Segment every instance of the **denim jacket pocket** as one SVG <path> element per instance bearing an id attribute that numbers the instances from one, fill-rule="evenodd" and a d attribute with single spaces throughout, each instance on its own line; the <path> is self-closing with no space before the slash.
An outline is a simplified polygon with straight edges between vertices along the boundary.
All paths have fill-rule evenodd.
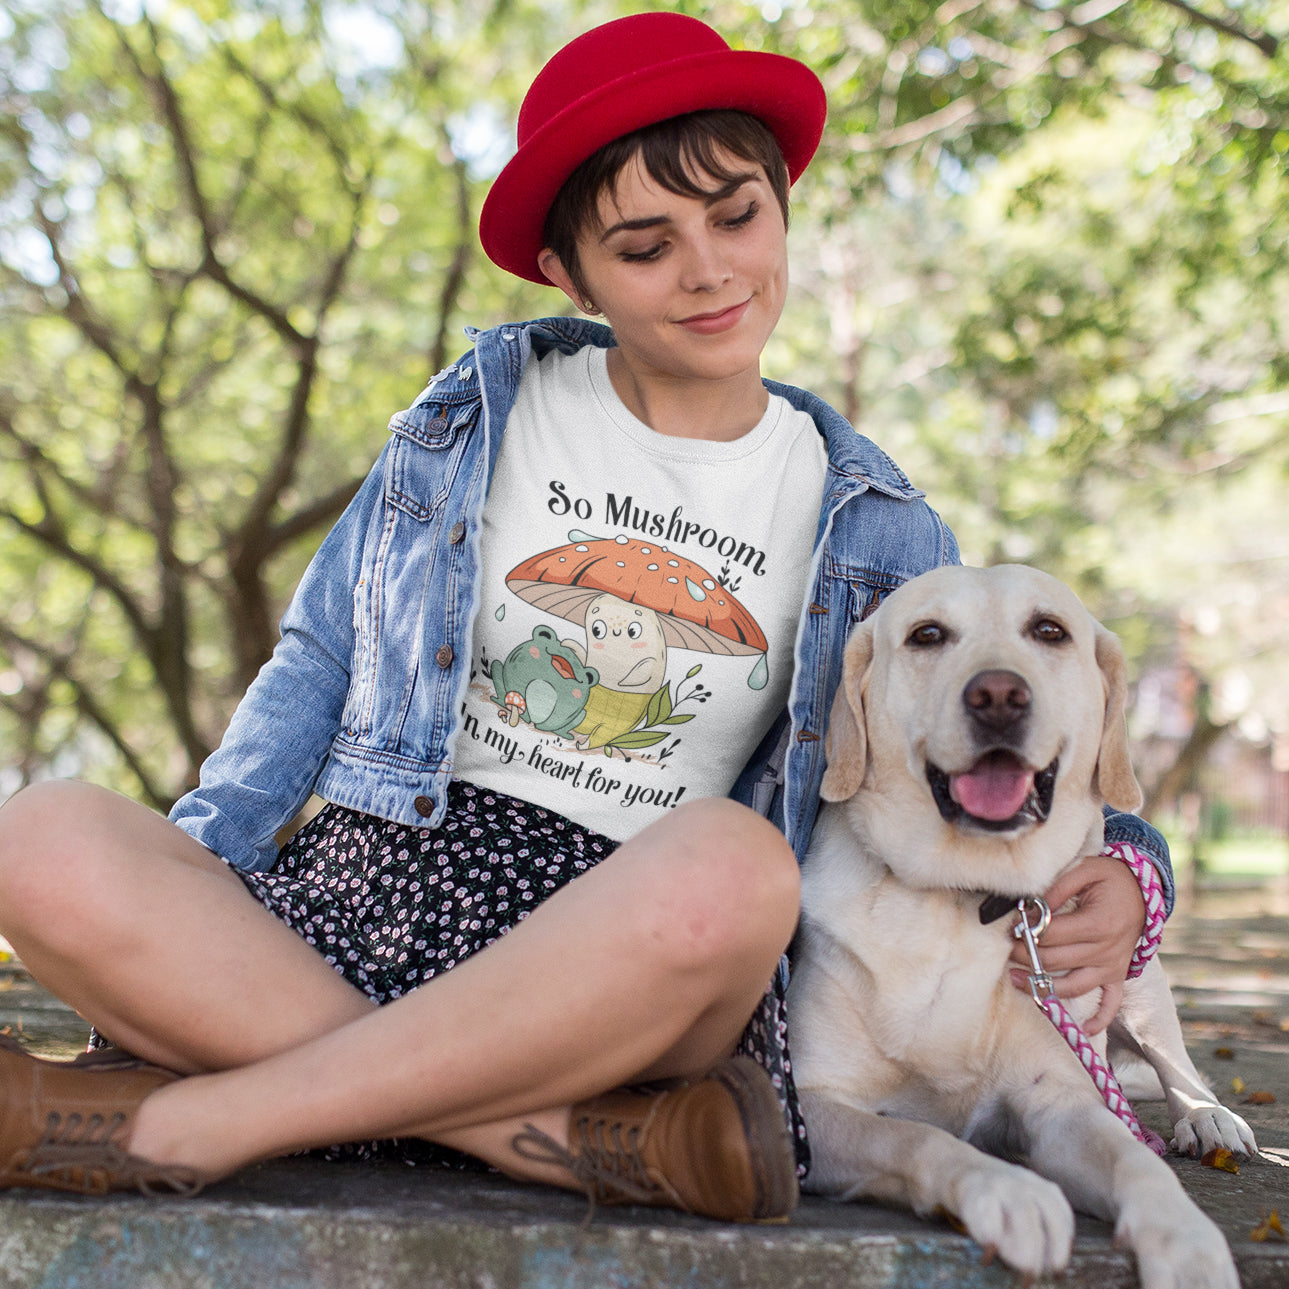
<path id="1" fill-rule="evenodd" d="M 845 608 L 847 620 L 847 637 L 854 626 L 872 616 L 883 600 L 903 582 L 901 577 L 885 572 L 849 566 L 839 561 L 829 561 L 829 576 L 845 588 Z"/>
<path id="2" fill-rule="evenodd" d="M 443 506 L 456 480 L 468 435 L 462 431 L 468 423 L 468 417 L 456 424 L 449 424 L 447 416 L 437 416 L 428 422 L 431 432 L 409 433 L 395 424 L 386 474 L 385 494 L 387 503 L 419 522 L 426 522 Z M 432 432 L 440 421 L 443 428 L 436 433 Z"/>

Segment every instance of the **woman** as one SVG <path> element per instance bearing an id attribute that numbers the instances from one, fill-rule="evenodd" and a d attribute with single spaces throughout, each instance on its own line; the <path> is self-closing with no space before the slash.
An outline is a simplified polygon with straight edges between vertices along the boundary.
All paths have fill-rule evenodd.
<path id="1" fill-rule="evenodd" d="M 224 742 L 168 821 L 90 786 L 51 783 L 22 792 L 0 812 L 0 928 L 32 972 L 139 1062 L 63 1066 L 0 1050 L 0 1185 L 193 1188 L 259 1158 L 368 1137 L 413 1138 L 467 1153 L 513 1176 L 740 1221 L 784 1216 L 808 1157 L 792 1091 L 778 969 L 797 917 L 797 874 L 817 806 L 825 723 L 849 625 L 909 576 L 958 558 L 953 536 L 891 461 L 810 393 L 761 381 L 760 356 L 785 300 L 787 188 L 806 166 L 823 130 L 823 88 L 802 64 L 773 55 L 736 52 L 701 22 L 673 14 L 644 14 L 590 31 L 551 58 L 523 103 L 517 154 L 495 183 L 480 219 L 484 249 L 508 271 L 553 285 L 610 326 L 567 318 L 490 329 L 398 418 L 379 463 L 312 563 L 283 622 L 283 642 L 236 712 Z M 1091 910 L 1069 918 L 1049 958 L 1104 983 L 1122 979 L 1143 921 L 1137 881 L 1117 860 L 1090 858 L 1079 873 Z M 329 804 L 279 852 L 275 836 L 313 791 Z M 1145 824 L 1114 817 L 1109 838 L 1160 850 Z"/>

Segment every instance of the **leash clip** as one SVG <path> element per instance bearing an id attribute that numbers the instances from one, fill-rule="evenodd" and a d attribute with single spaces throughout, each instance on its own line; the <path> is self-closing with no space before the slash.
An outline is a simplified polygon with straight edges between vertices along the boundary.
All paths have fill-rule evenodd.
<path id="1" fill-rule="evenodd" d="M 1021 919 L 1013 928 L 1013 936 L 1024 943 L 1030 958 L 1032 969 L 1028 977 L 1031 994 L 1036 1004 L 1041 1007 L 1054 990 L 1052 978 L 1043 968 L 1038 953 L 1038 940 L 1051 922 L 1051 911 L 1045 900 L 1039 896 L 1021 898 L 1017 904 Z M 1031 924 L 1030 917 L 1031 910 L 1036 919 Z"/>

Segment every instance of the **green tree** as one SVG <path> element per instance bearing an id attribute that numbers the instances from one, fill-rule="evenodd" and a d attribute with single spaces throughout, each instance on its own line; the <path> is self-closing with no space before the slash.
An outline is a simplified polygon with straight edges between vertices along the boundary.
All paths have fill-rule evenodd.
<path id="1" fill-rule="evenodd" d="M 1289 700 L 1276 663 L 1289 639 L 1289 548 L 1275 501 L 1289 469 L 1289 349 L 1289 64 L 1283 7 L 1246 5 L 1217 17 L 1182 4 L 1021 6 L 962 3 L 862 10 L 811 32 L 836 55 L 828 149 L 821 168 L 804 182 L 809 221 L 797 244 L 797 370 L 899 458 L 953 523 L 972 562 L 1025 559 L 1066 577 L 1124 637 L 1138 668 L 1171 660 L 1195 669 L 1214 700 L 1178 760 L 1201 754 L 1214 729 L 1240 719 L 1247 734 L 1289 740 Z"/>
<path id="2" fill-rule="evenodd" d="M 475 232 L 478 198 L 547 20 L 572 19 L 547 5 L 506 4 L 481 14 L 476 5 L 236 5 L 219 0 L 147 11 L 74 0 L 20 2 L 7 10 L 0 79 L 7 110 L 0 138 L 0 370 L 0 597 L 0 728 L 11 787 L 46 768 L 96 774 L 161 806 L 192 781 L 236 700 L 272 649 L 277 615 L 307 556 L 351 496 L 381 444 L 386 419 L 467 342 L 458 333 L 467 320 L 531 310 L 526 291 L 480 265 Z"/>
<path id="3" fill-rule="evenodd" d="M 274 622 L 302 566 L 380 448 L 386 419 L 458 350 L 458 329 L 561 308 L 559 298 L 497 273 L 475 249 L 478 201 L 510 145 L 515 104 L 539 63 L 565 36 L 635 7 L 624 3 L 445 3 L 204 0 L 143 8 L 134 0 L 15 0 L 0 17 L 0 302 L 0 794 L 37 773 L 88 773 L 162 806 L 186 785 L 275 638 Z M 1179 648 L 1213 687 L 1215 720 L 1256 713 L 1268 729 L 1289 728 L 1266 658 L 1285 642 L 1285 559 L 1275 503 L 1286 466 L 1285 246 L 1289 100 L 1284 11 L 1275 4 L 1029 0 L 760 0 L 681 4 L 742 46 L 798 54 L 821 72 L 831 120 L 820 155 L 797 191 L 792 245 L 796 289 L 766 362 L 770 373 L 819 389 L 907 467 L 958 530 L 970 560 L 1029 559 L 1070 578 L 1145 662 Z"/>

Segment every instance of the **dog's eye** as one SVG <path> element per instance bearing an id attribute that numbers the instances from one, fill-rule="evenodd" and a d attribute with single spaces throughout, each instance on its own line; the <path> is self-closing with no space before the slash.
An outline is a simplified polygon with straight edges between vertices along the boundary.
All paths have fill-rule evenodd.
<path id="1" fill-rule="evenodd" d="M 1036 622 L 1032 628 L 1032 636 L 1041 643 L 1050 644 L 1060 644 L 1069 638 L 1066 629 L 1057 622 L 1050 619 L 1043 619 Z"/>
<path id="2" fill-rule="evenodd" d="M 945 643 L 948 638 L 948 632 L 942 625 L 933 622 L 919 625 L 910 632 L 907 638 L 907 644 L 923 647 L 939 645 Z"/>

